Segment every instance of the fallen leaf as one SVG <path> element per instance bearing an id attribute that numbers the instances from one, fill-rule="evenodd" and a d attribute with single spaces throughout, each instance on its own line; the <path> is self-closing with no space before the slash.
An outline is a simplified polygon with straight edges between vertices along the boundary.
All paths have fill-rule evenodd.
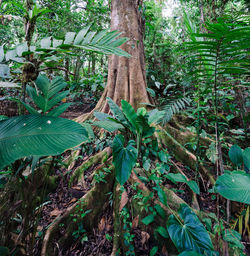
<path id="1" fill-rule="evenodd" d="M 142 245 L 143 245 L 147 242 L 150 237 L 150 236 L 147 232 L 143 231 L 141 231 L 141 238 L 142 236 L 141 241 Z"/>
<path id="2" fill-rule="evenodd" d="M 168 256 L 168 252 L 166 246 L 164 244 L 162 248 L 162 253 L 164 256 Z"/>
<path id="3" fill-rule="evenodd" d="M 132 227 L 133 229 L 138 227 L 139 219 L 139 215 L 137 215 L 132 221 Z"/>
<path id="4" fill-rule="evenodd" d="M 126 191 L 124 191 L 121 196 L 120 207 L 119 206 L 119 211 L 120 213 L 123 208 L 124 208 L 128 201 L 128 196 Z"/>
<path id="5" fill-rule="evenodd" d="M 78 186 L 73 186 L 72 189 L 82 191 L 82 187 L 80 185 Z"/>
<path id="6" fill-rule="evenodd" d="M 61 212 L 60 210 L 56 208 L 55 210 L 54 208 L 54 210 L 50 212 L 50 216 L 52 217 L 57 216 L 62 213 Z"/>
<path id="7" fill-rule="evenodd" d="M 69 205 L 76 202 L 77 200 L 77 198 L 73 198 L 69 203 L 66 204 Z"/>
<path id="8" fill-rule="evenodd" d="M 105 228 L 105 217 L 102 217 L 102 218 L 99 223 L 98 226 L 99 231 L 103 231 Z"/>

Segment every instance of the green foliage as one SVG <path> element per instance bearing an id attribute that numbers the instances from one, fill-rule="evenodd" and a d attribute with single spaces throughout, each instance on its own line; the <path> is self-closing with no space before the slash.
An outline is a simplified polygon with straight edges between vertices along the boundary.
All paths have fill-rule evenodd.
<path id="1" fill-rule="evenodd" d="M 151 124 L 155 124 L 163 117 L 163 112 L 156 109 L 148 113 L 145 108 L 139 108 L 136 113 L 131 105 L 127 102 L 123 100 L 121 101 L 122 109 L 120 109 L 118 105 L 114 103 L 111 98 L 107 98 L 110 108 L 111 112 L 114 117 L 104 113 L 95 112 L 94 114 L 100 121 L 92 123 L 97 126 L 105 129 L 111 132 L 116 130 L 120 130 L 124 135 L 117 135 L 114 140 L 113 145 L 113 162 L 115 166 L 116 170 L 116 176 L 118 181 L 122 184 L 126 182 L 130 175 L 131 171 L 135 164 L 138 156 L 140 155 L 141 149 L 142 139 L 152 136 L 155 132 L 155 128 L 150 126 Z M 127 147 L 124 147 L 125 137 L 127 142 L 129 140 Z M 136 139 L 136 143 L 137 149 L 134 148 L 135 141 L 130 139 Z M 130 164 L 129 159 L 131 162 Z"/>
<path id="2" fill-rule="evenodd" d="M 173 182 L 175 183 L 177 182 L 181 182 L 186 183 L 193 192 L 197 194 L 200 194 L 200 189 L 198 185 L 195 181 L 188 181 L 185 176 L 179 173 L 175 174 L 173 173 L 169 173 L 166 175 L 166 179 L 167 178 Z"/>
<path id="3" fill-rule="evenodd" d="M 233 145 L 230 149 L 228 154 L 231 161 L 237 166 L 238 166 L 242 165 L 243 159 L 242 153 L 242 149 L 237 145 Z"/>
<path id="4" fill-rule="evenodd" d="M 40 110 L 38 111 L 31 106 L 23 102 L 22 103 L 28 111 L 32 114 L 39 114 L 41 113 L 48 116 L 59 116 L 63 112 L 69 107 L 70 103 L 60 104 L 58 107 L 54 108 L 62 99 L 66 98 L 70 91 L 59 92 L 67 87 L 67 83 L 63 81 L 62 77 L 56 77 L 50 82 L 48 78 L 44 75 L 40 75 L 35 82 L 36 88 L 29 86 L 27 87 L 27 91 L 34 103 Z M 50 109 L 55 108 L 52 110 Z"/>
<path id="5" fill-rule="evenodd" d="M 100 120 L 105 122 L 103 128 L 108 127 L 109 130 L 111 130 L 113 125 L 114 130 L 118 129 L 122 130 L 121 128 L 123 127 L 123 131 L 126 130 L 130 131 L 130 133 L 136 136 L 140 136 L 144 138 L 152 136 L 155 130 L 154 128 L 149 125 L 153 124 L 157 124 L 164 114 L 163 111 L 158 111 L 160 110 L 155 109 L 149 112 L 147 112 L 145 108 L 139 108 L 136 113 L 131 105 L 127 101 L 121 100 L 122 108 L 121 110 L 118 105 L 114 103 L 112 99 L 107 98 L 110 108 L 112 114 L 113 114 L 114 118 L 109 115 L 97 112 L 93 114 Z M 101 124 L 97 122 L 97 126 L 101 127 Z M 110 126 L 107 125 L 110 124 Z"/>
<path id="6" fill-rule="evenodd" d="M 162 106 L 161 105 L 161 110 L 164 111 L 165 114 L 162 120 L 163 125 L 170 121 L 172 119 L 173 115 L 180 113 L 183 110 L 188 106 L 189 106 L 191 101 L 189 98 L 185 97 L 179 99 L 170 101 L 169 103 Z"/>
<path id="7" fill-rule="evenodd" d="M 148 225 L 154 221 L 155 219 L 155 215 L 153 214 L 151 214 L 142 219 L 142 223 L 146 225 Z"/>
<path id="8" fill-rule="evenodd" d="M 250 204 L 250 175 L 245 173 L 241 171 L 232 171 L 234 172 L 229 172 L 222 175 L 217 178 L 215 186 L 215 191 L 224 197 L 230 200 L 236 201 L 248 204 Z"/>
<path id="9" fill-rule="evenodd" d="M 60 118 L 34 115 L 13 117 L 6 120 L 0 121 L 0 169 L 20 158 L 32 155 L 42 156 L 62 154 L 65 150 L 76 146 L 87 140 L 87 132 L 81 125 L 70 120 Z"/>
<path id="10" fill-rule="evenodd" d="M 150 254 L 150 256 L 152 256 L 156 255 L 157 251 L 158 253 L 158 248 L 159 247 L 155 246 L 151 249 Z"/>
<path id="11" fill-rule="evenodd" d="M 237 145 L 233 145 L 230 149 L 228 154 L 231 161 L 238 167 L 242 166 L 244 163 L 244 168 L 247 173 L 249 173 L 250 167 L 250 148 L 246 148 L 244 151 Z"/>
<path id="12" fill-rule="evenodd" d="M 185 251 L 181 253 L 177 256 L 201 256 L 204 254 L 201 254 L 195 251 Z"/>
<path id="13" fill-rule="evenodd" d="M 135 144 L 134 141 L 129 141 L 127 147 L 124 147 L 124 139 L 123 135 L 119 134 L 114 138 L 113 145 L 113 163 L 115 167 L 116 174 L 116 178 L 121 185 L 122 185 L 127 181 L 136 162 L 137 158 L 137 150 L 132 146 Z"/>
<path id="14" fill-rule="evenodd" d="M 8 256 L 9 254 L 9 249 L 6 247 L 0 246 L 0 255 L 3 256 Z"/>
<path id="15" fill-rule="evenodd" d="M 243 161 L 245 170 L 248 174 L 250 171 L 250 148 L 247 148 L 242 152 L 243 156 Z"/>
<path id="16" fill-rule="evenodd" d="M 169 218 L 167 224 L 168 231 L 171 239 L 175 245 L 179 252 L 187 251 L 188 250 L 197 252 L 203 255 L 207 254 L 214 250 L 210 237 L 206 230 L 198 218 L 192 210 L 186 205 L 183 203 L 178 211 L 181 221 L 172 214 Z"/>
<path id="17" fill-rule="evenodd" d="M 103 30 L 98 33 L 90 31 L 90 26 L 87 26 L 77 33 L 75 32 L 67 32 L 64 39 L 60 40 L 50 37 L 43 38 L 40 42 L 38 47 L 34 46 L 28 47 L 27 42 L 17 45 L 15 49 L 7 51 L 5 55 L 3 51 L 3 46 L 1 46 L 0 51 L 0 59 L 3 61 L 10 61 L 10 60 L 21 63 L 25 62 L 24 56 L 28 54 L 39 54 L 42 60 L 57 53 L 67 53 L 73 49 L 79 49 L 87 51 L 95 52 L 103 54 L 114 54 L 120 56 L 124 56 L 129 57 L 131 56 L 119 48 L 117 48 L 128 40 L 128 38 L 118 37 L 122 34 L 115 31 L 110 32 L 107 30 Z"/>

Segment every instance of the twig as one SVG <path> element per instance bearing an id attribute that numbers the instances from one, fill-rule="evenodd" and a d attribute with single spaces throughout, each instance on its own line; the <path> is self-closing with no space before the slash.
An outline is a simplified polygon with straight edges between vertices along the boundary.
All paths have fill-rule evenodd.
<path id="1" fill-rule="evenodd" d="M 61 70 L 67 73 L 69 73 L 69 74 L 74 76 L 76 74 L 71 72 L 70 71 L 63 67 L 49 67 L 47 68 L 39 69 L 38 72 L 44 71 L 48 70 L 55 69 Z"/>

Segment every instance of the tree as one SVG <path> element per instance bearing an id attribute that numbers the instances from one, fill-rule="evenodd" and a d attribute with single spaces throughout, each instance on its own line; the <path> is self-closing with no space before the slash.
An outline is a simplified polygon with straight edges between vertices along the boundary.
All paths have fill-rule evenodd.
<path id="1" fill-rule="evenodd" d="M 129 43 L 123 44 L 121 48 L 132 56 L 130 58 L 124 57 L 120 57 L 113 55 L 109 58 L 108 79 L 107 84 L 103 94 L 94 110 L 102 111 L 107 113 L 109 109 L 106 97 L 110 97 L 116 103 L 120 106 L 121 99 L 125 100 L 131 104 L 136 109 L 140 107 L 140 103 L 150 103 L 151 101 L 146 89 L 145 61 L 144 58 L 143 33 L 143 21 L 141 15 L 140 8 L 142 5 L 142 1 L 126 0 L 113 0 L 111 6 L 111 30 L 118 30 L 124 33 L 121 35 L 130 38 Z M 83 115 L 76 120 L 80 122 L 85 119 Z"/>

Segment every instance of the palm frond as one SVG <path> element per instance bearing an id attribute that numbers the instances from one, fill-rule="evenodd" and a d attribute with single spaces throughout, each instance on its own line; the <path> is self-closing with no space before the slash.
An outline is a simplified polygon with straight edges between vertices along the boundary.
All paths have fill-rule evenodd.
<path id="1" fill-rule="evenodd" d="M 52 37 L 48 37 L 41 39 L 38 46 L 32 46 L 28 47 L 27 42 L 17 45 L 15 48 L 4 53 L 3 46 L 0 46 L 0 62 L 9 61 L 9 60 L 21 63 L 26 62 L 24 56 L 31 53 L 37 53 L 43 56 L 52 55 L 58 52 L 69 54 L 73 48 L 80 49 L 86 51 L 90 51 L 103 54 L 109 55 L 114 54 L 118 56 L 131 57 L 128 53 L 119 48 L 123 44 L 129 40 L 128 38 L 124 37 L 120 37 L 121 33 L 117 31 L 113 31 L 103 30 L 99 32 L 94 32 L 90 31 L 90 25 L 77 32 L 67 32 L 63 39 L 57 39 Z"/>
<path id="2" fill-rule="evenodd" d="M 161 121 L 161 122 L 163 125 L 167 123 L 172 119 L 173 115 L 180 113 L 181 111 L 185 109 L 190 105 L 191 101 L 191 99 L 186 97 L 183 97 L 183 98 L 172 100 L 166 104 L 160 107 L 160 111 L 161 110 L 165 113 Z"/>
<path id="3" fill-rule="evenodd" d="M 247 74 L 249 71 L 249 61 L 248 57 L 250 44 L 249 45 L 250 31 L 250 26 L 242 27 L 234 27 L 230 24 L 225 23 L 223 20 L 219 20 L 219 22 L 215 24 L 208 24 L 207 29 L 210 33 L 195 33 L 192 38 L 201 38 L 204 40 L 192 40 L 192 42 L 186 43 L 186 51 L 190 57 L 195 59 L 195 65 L 198 67 L 195 72 L 196 72 L 197 76 L 202 74 L 201 79 L 205 74 L 213 80 L 219 75 Z"/>
<path id="4" fill-rule="evenodd" d="M 58 116 L 63 112 L 69 107 L 70 103 L 68 103 L 62 104 L 55 108 L 54 107 L 63 99 L 66 98 L 69 93 L 69 91 L 64 91 L 60 92 L 67 86 L 67 83 L 60 77 L 56 77 L 51 81 L 44 75 L 40 75 L 35 82 L 36 86 L 36 88 L 29 86 L 27 88 L 28 95 L 30 96 L 36 106 L 41 110 L 43 114 L 47 114 L 49 116 Z M 29 105 L 23 102 L 22 103 L 27 110 L 32 114 L 39 114 L 39 112 Z M 55 109 L 51 110 L 53 108 Z"/>

